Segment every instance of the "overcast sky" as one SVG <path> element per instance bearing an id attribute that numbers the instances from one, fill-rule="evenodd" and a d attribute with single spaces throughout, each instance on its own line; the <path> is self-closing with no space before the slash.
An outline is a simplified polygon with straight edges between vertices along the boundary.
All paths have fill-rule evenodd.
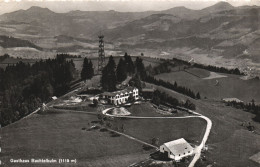
<path id="1" fill-rule="evenodd" d="M 216 3 L 221 0 L 105 0 L 107 1 L 101 0 L 54 0 L 56 1 L 50 0 L 0 0 L 0 14 L 6 13 L 14 11 L 21 9 L 27 9 L 31 7 L 31 6 L 35 6 L 46 7 L 55 12 L 61 13 L 66 12 L 73 10 L 92 11 L 103 11 L 112 10 L 124 12 L 130 12 L 154 10 L 163 10 L 178 6 L 184 6 L 191 9 L 201 9 L 212 5 Z M 260 0 L 225 0 L 234 6 L 251 5 L 255 5 L 260 6 Z"/>

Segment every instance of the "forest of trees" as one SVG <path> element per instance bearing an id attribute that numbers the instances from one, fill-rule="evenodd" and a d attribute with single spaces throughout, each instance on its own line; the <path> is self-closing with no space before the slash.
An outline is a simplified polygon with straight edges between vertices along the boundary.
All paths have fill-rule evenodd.
<path id="1" fill-rule="evenodd" d="M 62 95 L 67 92 L 70 86 L 70 83 L 74 78 L 75 67 L 73 61 L 66 61 L 64 54 L 59 54 L 55 59 L 41 60 L 32 65 L 21 62 L 14 65 L 9 65 L 4 69 L 0 68 L 0 124 L 4 126 L 18 120 L 32 112 L 46 101 L 52 96 L 58 96 Z"/>
<path id="2" fill-rule="evenodd" d="M 208 65 L 198 64 L 196 63 L 192 66 L 204 69 L 215 72 L 230 74 L 241 75 L 246 75 L 242 72 L 239 72 L 241 71 L 237 68 L 233 69 L 228 69 L 223 67 L 219 67 Z"/>
<path id="3" fill-rule="evenodd" d="M 188 96 L 194 99 L 200 99 L 200 96 L 199 92 L 196 94 L 191 90 L 183 86 L 178 86 L 176 82 L 173 84 L 169 82 L 161 80 L 161 79 L 158 80 L 151 76 L 147 76 L 145 80 L 147 82 L 152 83 L 159 86 L 162 86 L 169 89 L 173 90 L 177 92 Z"/>
<path id="4" fill-rule="evenodd" d="M 159 90 L 156 90 L 153 95 L 152 100 L 153 103 L 157 105 L 163 104 L 164 105 L 169 105 L 169 104 L 173 106 L 179 106 L 183 107 L 193 110 L 197 109 L 196 108 L 196 107 L 193 103 L 192 104 L 190 100 L 186 100 L 186 102 L 184 103 L 179 102 L 178 99 L 175 98 L 170 96 L 164 92 L 160 92 Z"/>
<path id="5" fill-rule="evenodd" d="M 146 71 L 147 75 L 153 76 L 159 74 L 164 73 L 168 73 L 172 71 L 171 68 L 171 67 L 175 67 L 174 63 L 173 63 L 169 61 L 165 61 L 161 63 L 158 66 L 152 67 L 150 63 L 150 65 L 146 67 Z"/>
<path id="6" fill-rule="evenodd" d="M 0 62 L 4 61 L 5 59 L 11 57 L 7 54 L 2 55 L 4 56 L 0 56 Z"/>
<path id="7" fill-rule="evenodd" d="M 138 63 L 134 64 L 134 63 L 132 60 L 131 56 L 126 53 L 125 52 L 124 58 L 120 58 L 117 67 L 113 57 L 114 56 L 110 56 L 107 64 L 102 71 L 101 84 L 104 90 L 109 91 L 115 91 L 116 89 L 116 83 L 124 81 L 127 77 L 128 76 L 132 76 L 136 74 L 136 69 L 140 69 L 139 68 L 144 69 L 144 66 L 140 65 L 140 62 L 138 57 L 137 59 Z M 138 65 L 138 68 L 135 68 L 137 67 Z"/>
<path id="8" fill-rule="evenodd" d="M 81 72 L 81 78 L 82 80 L 91 79 L 94 75 L 94 68 L 91 60 L 89 60 L 86 58 L 84 58 L 82 71 Z"/>
<path id="9" fill-rule="evenodd" d="M 111 57 L 110 55 L 109 60 L 107 64 L 102 71 L 101 82 L 100 80 L 103 89 L 107 91 L 115 91 L 116 89 L 117 78 L 116 75 L 116 64 L 112 56 Z"/>
<path id="10" fill-rule="evenodd" d="M 120 59 L 117 66 L 112 56 L 109 57 L 109 59 L 108 63 L 105 67 L 102 72 L 101 83 L 102 86 L 105 91 L 115 91 L 116 89 L 116 84 L 123 81 L 128 77 L 126 76 L 132 76 L 132 78 L 129 82 L 129 85 L 132 86 L 139 88 L 137 89 L 142 89 L 144 82 L 141 81 L 143 81 L 155 84 L 156 85 L 162 86 L 173 90 L 186 95 L 195 99 L 200 99 L 200 95 L 199 92 L 196 94 L 192 91 L 186 87 L 178 86 L 176 82 L 175 82 L 173 86 L 171 83 L 163 81 L 164 80 L 157 80 L 153 77 L 147 74 L 142 58 L 138 57 L 137 56 L 134 64 L 130 56 L 126 53 L 125 52 L 124 58 L 120 58 Z M 177 99 L 167 95 L 157 90 L 154 95 L 152 99 L 152 102 L 156 104 L 167 103 L 176 106 L 181 106 L 186 107 L 190 109 L 194 109 L 196 108 L 194 104 L 189 101 L 188 101 L 184 104 L 179 103 Z"/>

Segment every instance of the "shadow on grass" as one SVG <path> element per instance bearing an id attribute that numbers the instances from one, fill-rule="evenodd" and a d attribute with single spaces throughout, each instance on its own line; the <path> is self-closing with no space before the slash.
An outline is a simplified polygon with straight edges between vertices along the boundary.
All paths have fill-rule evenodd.
<path id="1" fill-rule="evenodd" d="M 154 149 L 153 147 L 146 145 L 144 145 L 142 146 L 143 150 L 148 151 Z"/>
<path id="2" fill-rule="evenodd" d="M 100 132 L 106 132 L 109 131 L 105 128 L 102 128 L 101 127 Z"/>
<path id="3" fill-rule="evenodd" d="M 94 108 L 98 106 L 95 104 L 88 104 L 88 106 Z"/>
<path id="4" fill-rule="evenodd" d="M 172 161 L 172 159 L 168 158 L 168 157 L 167 153 L 162 153 L 158 151 L 156 152 L 155 152 L 151 154 L 150 155 L 151 159 L 162 161 Z"/>
<path id="5" fill-rule="evenodd" d="M 114 132 L 110 132 L 111 135 L 109 136 L 114 137 L 120 137 L 120 134 Z"/>
<path id="6" fill-rule="evenodd" d="M 97 124 L 101 122 L 102 121 L 94 120 L 96 121 L 91 121 L 91 123 Z"/>

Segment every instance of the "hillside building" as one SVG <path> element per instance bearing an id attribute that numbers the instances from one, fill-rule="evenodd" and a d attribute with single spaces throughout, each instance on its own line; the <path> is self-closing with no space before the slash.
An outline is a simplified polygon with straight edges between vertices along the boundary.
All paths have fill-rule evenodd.
<path id="1" fill-rule="evenodd" d="M 223 98 L 223 100 L 222 98 L 223 102 L 228 103 L 234 102 L 239 103 L 243 103 L 243 101 L 237 98 Z"/>
<path id="2" fill-rule="evenodd" d="M 138 99 L 139 93 L 138 89 L 134 87 L 126 87 L 128 88 L 119 91 L 111 92 L 105 92 L 101 94 L 101 98 L 109 100 L 110 103 L 116 105 L 123 104 L 127 102 L 130 96 L 131 96 L 136 100 Z"/>
<path id="3" fill-rule="evenodd" d="M 179 139 L 165 143 L 164 144 L 160 146 L 160 152 L 167 154 L 168 158 L 172 159 L 176 161 L 180 161 L 184 157 L 192 155 L 194 149 L 185 139 L 181 138 Z"/>

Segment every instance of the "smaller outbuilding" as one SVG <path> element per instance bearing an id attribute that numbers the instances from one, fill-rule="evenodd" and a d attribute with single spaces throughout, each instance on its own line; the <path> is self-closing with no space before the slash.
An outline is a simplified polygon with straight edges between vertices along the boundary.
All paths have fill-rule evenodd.
<path id="1" fill-rule="evenodd" d="M 243 101 L 237 98 L 223 98 L 222 100 L 226 103 L 234 102 L 239 103 L 243 103 Z"/>
<path id="2" fill-rule="evenodd" d="M 55 95 L 54 97 L 53 95 L 52 100 L 57 100 L 58 99 Z"/>
<path id="3" fill-rule="evenodd" d="M 167 154 L 168 158 L 172 159 L 176 161 L 180 161 L 184 157 L 192 155 L 194 149 L 185 139 L 181 138 L 179 139 L 165 143 L 164 144 L 160 146 L 160 152 L 163 153 Z"/>

